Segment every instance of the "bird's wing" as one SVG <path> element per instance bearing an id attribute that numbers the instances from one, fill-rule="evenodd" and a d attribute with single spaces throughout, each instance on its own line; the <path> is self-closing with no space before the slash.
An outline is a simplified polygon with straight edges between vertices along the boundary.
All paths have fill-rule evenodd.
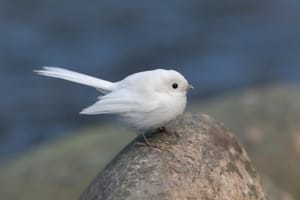
<path id="1" fill-rule="evenodd" d="M 70 81 L 89 86 L 96 88 L 96 89 L 105 94 L 113 90 L 114 88 L 114 83 L 97 78 L 87 75 L 76 72 L 69 70 L 57 67 L 43 67 L 43 69 L 41 70 L 35 70 L 34 72 L 38 73 L 40 75 L 67 80 Z"/>
<path id="2" fill-rule="evenodd" d="M 90 115 L 99 114 L 123 114 L 131 112 L 151 112 L 151 110 L 155 109 L 156 102 L 150 101 L 141 96 L 131 91 L 131 92 L 125 89 L 121 89 L 121 90 L 114 91 L 106 95 L 99 97 L 98 101 L 92 105 L 84 109 L 79 113 L 82 114 L 86 114 Z"/>

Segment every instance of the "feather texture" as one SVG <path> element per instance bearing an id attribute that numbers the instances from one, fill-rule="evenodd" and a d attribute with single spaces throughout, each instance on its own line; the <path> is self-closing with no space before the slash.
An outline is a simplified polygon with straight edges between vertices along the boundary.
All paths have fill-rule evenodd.
<path id="1" fill-rule="evenodd" d="M 114 88 L 114 83 L 104 80 L 87 75 L 76 72 L 69 70 L 57 67 L 44 66 L 42 70 L 35 70 L 34 72 L 38 73 L 40 75 L 67 80 L 70 81 L 89 86 L 96 88 L 96 89 L 105 94 L 113 90 Z"/>
<path id="2" fill-rule="evenodd" d="M 153 109 L 154 102 L 148 103 L 138 94 L 134 91 L 131 91 L 131 92 L 126 89 L 120 89 L 110 93 L 109 93 L 103 96 L 100 96 L 98 101 L 92 105 L 84 109 L 79 113 L 82 114 L 88 114 L 92 115 L 97 114 L 108 114 L 106 113 L 115 114 L 123 114 L 133 112 L 148 112 Z"/>
<path id="3" fill-rule="evenodd" d="M 97 114 L 117 114 L 126 122 L 133 127 L 141 131 L 154 128 L 158 128 L 183 113 L 186 105 L 186 95 L 187 91 L 190 87 L 186 79 L 179 73 L 173 70 L 166 70 L 160 69 L 149 71 L 139 72 L 131 75 L 118 82 L 111 82 L 93 77 L 69 70 L 56 67 L 45 67 L 41 70 L 35 70 L 38 74 L 51 77 L 58 78 L 74 82 L 93 87 L 105 94 L 99 97 L 97 102 L 81 111 L 80 114 L 96 115 Z M 173 87 L 175 83 L 177 87 Z"/>

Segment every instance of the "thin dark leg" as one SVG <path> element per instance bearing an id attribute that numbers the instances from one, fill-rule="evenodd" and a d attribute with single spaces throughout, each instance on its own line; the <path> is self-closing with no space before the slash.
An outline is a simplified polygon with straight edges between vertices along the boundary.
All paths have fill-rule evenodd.
<path id="1" fill-rule="evenodd" d="M 136 141 L 135 146 L 147 146 L 152 147 L 159 148 L 159 146 L 149 142 L 144 133 L 144 132 L 139 133 L 143 136 L 144 142 L 137 142 Z"/>
<path id="2" fill-rule="evenodd" d="M 151 144 L 146 137 L 143 131 L 142 134 L 142 135 L 146 144 L 148 145 L 146 146 L 151 146 Z"/>

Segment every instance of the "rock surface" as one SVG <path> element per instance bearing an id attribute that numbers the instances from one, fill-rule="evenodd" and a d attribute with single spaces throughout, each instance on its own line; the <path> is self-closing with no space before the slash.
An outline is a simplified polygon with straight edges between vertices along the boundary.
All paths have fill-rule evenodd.
<path id="1" fill-rule="evenodd" d="M 193 107 L 189 101 L 189 107 L 193 112 L 205 113 L 225 123 L 226 127 L 232 129 L 240 140 L 250 156 L 257 170 L 262 175 L 263 185 L 271 200 L 293 200 L 300 199 L 300 167 L 299 144 L 300 126 L 299 122 L 300 116 L 300 85 L 272 85 L 267 86 L 238 91 L 195 102 Z M 126 145 L 137 135 L 133 132 L 129 132 L 124 126 L 119 126 L 115 123 L 91 127 L 83 130 L 79 130 L 58 140 L 36 147 L 4 165 L 0 166 L 0 199 L 44 200 L 61 199 L 77 199 L 80 194 L 101 169 Z"/>
<path id="2" fill-rule="evenodd" d="M 300 125 L 299 121 L 300 117 L 300 85 L 286 84 L 284 85 L 265 85 L 264 87 L 254 88 L 232 93 L 227 93 L 217 98 L 208 99 L 204 102 L 198 103 L 193 108 L 193 112 L 200 112 L 205 113 L 223 122 L 229 128 L 233 130 L 247 151 L 257 169 L 264 177 L 268 177 L 273 184 L 282 189 L 287 195 L 281 195 L 283 200 L 300 199 L 300 192 L 299 188 L 300 182 Z M 274 190 L 268 192 L 271 199 L 271 194 Z M 291 196 L 294 198 L 285 198 L 285 196 Z"/>
<path id="3" fill-rule="evenodd" d="M 267 199 L 260 183 L 260 179 L 245 151 L 238 142 L 232 133 L 221 124 L 206 115 L 198 115 L 186 114 L 172 123 L 167 128 L 172 131 L 176 131 L 180 136 L 162 134 L 160 133 L 152 135 L 149 140 L 154 143 L 160 146 L 160 148 L 146 147 L 134 147 L 134 141 L 115 157 L 87 188 L 81 196 L 80 200 L 113 199 L 219 199 L 225 200 L 244 199 Z"/>
<path id="4" fill-rule="evenodd" d="M 116 126 L 102 126 L 98 127 L 92 127 L 85 129 L 54 142 L 42 145 L 26 153 L 17 159 L 11 161 L 6 165 L 0 167 L 0 199 L 45 200 L 61 199 L 64 200 L 78 199 L 82 191 L 97 173 L 101 169 L 125 146 L 137 135 L 133 132 L 129 132 L 124 128 Z"/>

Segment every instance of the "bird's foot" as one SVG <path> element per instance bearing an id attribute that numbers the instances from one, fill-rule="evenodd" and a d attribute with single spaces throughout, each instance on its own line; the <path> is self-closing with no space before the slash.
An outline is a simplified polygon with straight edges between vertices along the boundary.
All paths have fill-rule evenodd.
<path id="1" fill-rule="evenodd" d="M 151 147 L 160 149 L 160 146 L 152 143 L 147 142 L 149 143 L 145 142 L 135 142 L 134 146 L 135 144 L 135 147 Z"/>
<path id="2" fill-rule="evenodd" d="M 171 131 L 167 129 L 163 126 L 163 127 L 158 128 L 157 131 L 158 132 L 163 133 L 170 136 L 174 135 L 178 137 L 180 137 L 180 134 L 175 131 Z"/>
<path id="3" fill-rule="evenodd" d="M 152 143 L 150 142 L 149 141 L 144 134 L 145 133 L 141 133 L 142 137 L 143 135 L 144 142 L 135 142 L 135 146 L 138 147 L 144 147 L 149 146 L 147 147 L 152 147 L 160 149 L 160 146 Z"/>

